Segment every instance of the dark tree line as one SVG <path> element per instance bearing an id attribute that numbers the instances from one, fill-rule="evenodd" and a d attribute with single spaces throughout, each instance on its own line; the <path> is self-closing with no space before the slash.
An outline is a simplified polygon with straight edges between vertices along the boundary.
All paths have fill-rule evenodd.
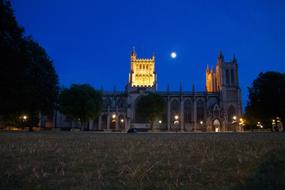
<path id="1" fill-rule="evenodd" d="M 270 128 L 273 120 L 279 117 L 284 124 L 285 116 L 285 73 L 273 72 L 267 72 L 265 73 L 260 73 L 258 77 L 253 81 L 252 86 L 248 88 L 249 92 L 249 99 L 248 103 L 246 107 L 246 117 L 249 124 L 254 125 L 259 121 L 263 123 L 266 127 Z"/>
<path id="2" fill-rule="evenodd" d="M 74 84 L 69 88 L 64 88 L 61 92 L 59 98 L 60 111 L 70 118 L 77 119 L 80 121 L 81 125 L 81 130 L 84 130 L 84 128 L 89 119 L 95 119 L 100 114 L 102 107 L 103 99 L 102 101 L 102 96 L 101 92 L 95 90 L 94 88 L 87 84 L 77 85 L 79 84 Z"/>
<path id="3" fill-rule="evenodd" d="M 52 61 L 43 47 L 29 36 L 24 35 L 24 30 L 17 22 L 9 0 L 0 0 L 0 90 L 0 124 L 16 126 L 24 126 L 24 123 L 29 126 L 34 126 L 38 125 L 40 115 L 53 114 L 54 110 L 59 108 L 62 113 L 73 119 L 80 119 L 82 126 L 89 119 L 97 117 L 101 110 L 102 98 L 101 93 L 97 91 L 89 85 L 73 85 L 69 88 L 63 88 L 59 94 L 58 78 Z M 27 121 L 23 122 L 23 115 L 29 116 Z"/>
<path id="4" fill-rule="evenodd" d="M 45 114 L 49 114 L 53 111 L 57 97 L 58 91 L 58 78 L 51 59 L 50 59 L 45 50 L 35 41 L 30 37 L 24 35 L 24 30 L 17 22 L 9 0 L 0 0 L 0 87 L 1 91 L 0 96 L 0 115 L 2 121 L 17 122 L 18 117 L 22 114 L 28 114 L 31 121 L 37 122 L 39 113 Z"/>

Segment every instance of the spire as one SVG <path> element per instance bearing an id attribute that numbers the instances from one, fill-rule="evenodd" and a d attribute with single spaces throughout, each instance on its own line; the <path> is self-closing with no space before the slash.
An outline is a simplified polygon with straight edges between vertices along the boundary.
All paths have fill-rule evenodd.
<path id="1" fill-rule="evenodd" d="M 114 95 L 117 91 L 116 86 L 117 85 L 114 85 L 113 90 Z"/>
<path id="2" fill-rule="evenodd" d="M 131 56 L 136 56 L 135 48 L 134 45 L 131 51 Z"/>
<path id="3" fill-rule="evenodd" d="M 193 82 L 192 87 L 192 91 L 194 94 L 195 90 L 195 86 Z"/>
<path id="4" fill-rule="evenodd" d="M 209 65 L 207 64 L 206 72 L 209 72 L 210 68 L 209 70 Z"/>
<path id="5" fill-rule="evenodd" d="M 210 72 L 213 73 L 214 73 L 214 70 L 212 66 L 211 67 Z"/>
<path id="6" fill-rule="evenodd" d="M 233 60 L 232 61 L 233 63 L 237 63 L 237 60 L 235 54 L 233 56 Z"/>
<path id="7" fill-rule="evenodd" d="M 222 59 L 223 61 L 224 57 L 221 49 L 218 56 L 218 59 Z"/>
<path id="8" fill-rule="evenodd" d="M 224 61 L 224 57 L 221 50 L 220 51 L 218 56 L 217 65 L 222 65 Z"/>
<path id="9" fill-rule="evenodd" d="M 155 54 L 153 49 L 152 54 L 152 59 L 155 59 Z"/>

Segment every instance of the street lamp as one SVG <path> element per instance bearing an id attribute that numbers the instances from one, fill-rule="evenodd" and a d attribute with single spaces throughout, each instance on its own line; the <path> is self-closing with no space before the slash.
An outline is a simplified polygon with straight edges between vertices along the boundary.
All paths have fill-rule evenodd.
<path id="1" fill-rule="evenodd" d="M 242 118 L 240 118 L 239 121 L 239 126 L 242 131 L 243 131 L 243 128 L 245 124 L 245 120 Z"/>
<path id="2" fill-rule="evenodd" d="M 174 117 L 175 120 L 178 120 L 179 118 L 178 114 L 177 116 L 176 114 Z"/>
<path id="3" fill-rule="evenodd" d="M 121 119 L 120 122 L 123 123 L 124 121 L 124 119 Z"/>
<path id="4" fill-rule="evenodd" d="M 176 115 L 174 117 L 175 121 L 174 119 L 174 124 L 176 131 L 177 132 L 179 125 L 178 127 L 179 123 L 179 117 L 180 116 Z"/>
<path id="5" fill-rule="evenodd" d="M 262 130 L 263 126 L 259 120 L 257 123 L 257 126 L 261 128 Z"/>
<path id="6" fill-rule="evenodd" d="M 176 115 L 174 117 L 174 124 L 179 124 L 179 117 L 180 116 Z"/>
<path id="7" fill-rule="evenodd" d="M 27 115 L 23 115 L 23 120 L 26 121 L 28 117 Z"/>
<path id="8" fill-rule="evenodd" d="M 160 120 L 157 122 L 160 124 L 163 122 Z"/>
<path id="9" fill-rule="evenodd" d="M 232 124 L 233 130 L 236 131 L 238 126 L 237 125 L 237 116 L 234 115 L 232 119 L 233 119 Z"/>
<path id="10" fill-rule="evenodd" d="M 203 125 L 203 121 L 200 121 L 200 124 Z"/>
<path id="11" fill-rule="evenodd" d="M 112 119 L 115 119 L 116 118 L 116 114 L 112 114 Z"/>

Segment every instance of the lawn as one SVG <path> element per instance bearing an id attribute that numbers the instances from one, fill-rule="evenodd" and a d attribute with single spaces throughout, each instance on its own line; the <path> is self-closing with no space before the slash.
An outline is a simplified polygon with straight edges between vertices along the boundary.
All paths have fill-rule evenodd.
<path id="1" fill-rule="evenodd" d="M 85 132 L 18 132 L 12 133 L 0 132 L 0 189 L 111 189 L 285 189 L 285 133 L 229 133 L 211 134 L 207 133 L 195 134 L 149 134 L 113 134 Z"/>

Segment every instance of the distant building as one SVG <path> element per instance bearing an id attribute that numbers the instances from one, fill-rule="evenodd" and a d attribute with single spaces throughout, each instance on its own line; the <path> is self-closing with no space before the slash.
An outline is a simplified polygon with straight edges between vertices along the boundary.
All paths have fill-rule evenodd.
<path id="1" fill-rule="evenodd" d="M 150 125 L 144 121 L 142 117 L 136 113 L 136 102 L 140 97 L 145 95 L 149 92 L 157 92 L 165 101 L 166 109 L 163 117 L 157 121 L 155 128 L 163 130 L 200 131 L 216 132 L 223 131 L 240 131 L 239 124 L 239 119 L 241 116 L 242 105 L 241 104 L 241 93 L 239 85 L 238 72 L 238 65 L 235 56 L 231 62 L 226 62 L 221 52 L 219 53 L 215 70 L 207 67 L 206 72 L 206 91 L 202 92 L 196 91 L 193 84 L 192 91 L 183 91 L 181 86 L 179 91 L 171 91 L 169 87 L 166 91 L 157 91 L 157 76 L 155 68 L 155 55 L 148 59 L 138 59 L 136 53 L 133 49 L 130 56 L 130 67 L 129 80 L 124 92 L 119 92 L 115 90 L 112 92 L 103 92 L 103 96 L 104 104 L 103 109 L 99 117 L 95 120 L 90 120 L 89 125 L 89 130 L 126 130 L 132 127 L 148 129 Z M 60 127 L 69 126 L 77 126 L 78 122 L 67 120 L 63 115 L 58 114 L 56 121 L 56 126 Z"/>

